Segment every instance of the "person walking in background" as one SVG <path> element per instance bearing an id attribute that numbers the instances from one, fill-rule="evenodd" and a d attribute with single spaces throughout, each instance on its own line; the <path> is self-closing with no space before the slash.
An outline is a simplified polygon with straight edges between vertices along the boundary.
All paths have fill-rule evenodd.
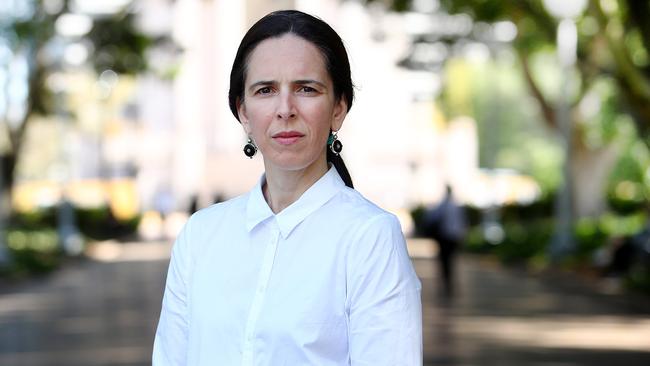
<path id="1" fill-rule="evenodd" d="M 153 352 L 153 366 L 200 365 L 391 365 L 422 366 L 421 284 L 414 271 L 397 218 L 368 201 L 353 188 L 352 180 L 340 155 L 342 147 L 337 134 L 353 102 L 353 90 L 347 53 L 338 34 L 322 20 L 298 11 L 280 11 L 269 14 L 254 24 L 244 37 L 237 52 L 231 73 L 229 99 L 230 108 L 248 136 L 244 149 L 245 157 L 252 157 L 260 150 L 266 172 L 249 193 L 198 211 L 191 217 L 174 244 Z"/>
<path id="2" fill-rule="evenodd" d="M 424 223 L 428 236 L 437 242 L 438 246 L 438 257 L 441 282 L 443 293 L 447 296 L 452 296 L 454 288 L 453 277 L 454 269 L 454 257 L 456 252 L 462 244 L 466 235 L 467 225 L 465 214 L 462 208 L 454 201 L 453 194 L 451 187 L 448 184 L 445 189 L 445 195 L 441 202 L 435 207 L 425 212 Z"/>

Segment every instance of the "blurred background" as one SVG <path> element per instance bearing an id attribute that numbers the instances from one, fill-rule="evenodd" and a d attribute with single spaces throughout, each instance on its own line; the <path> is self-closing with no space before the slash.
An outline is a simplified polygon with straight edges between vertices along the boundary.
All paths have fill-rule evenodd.
<path id="1" fill-rule="evenodd" d="M 249 160 L 241 152 L 247 137 L 227 106 L 229 71 L 241 37 L 255 21 L 272 10 L 292 8 L 318 15 L 342 36 L 350 56 L 357 99 L 338 136 L 345 146 L 343 155 L 358 191 L 400 218 L 416 269 L 423 283 L 425 365 L 646 365 L 650 363 L 650 6 L 647 0 L 240 0 L 0 0 L 0 365 L 149 365 L 171 243 L 191 212 L 249 191 L 263 172 L 261 156 Z M 435 257 L 456 263 L 446 282 Z M 453 225 L 454 240 L 440 234 Z"/>

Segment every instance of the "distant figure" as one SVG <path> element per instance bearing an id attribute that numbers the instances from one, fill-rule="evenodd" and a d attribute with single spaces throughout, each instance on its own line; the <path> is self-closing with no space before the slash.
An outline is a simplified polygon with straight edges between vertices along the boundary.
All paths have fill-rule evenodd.
<path id="1" fill-rule="evenodd" d="M 426 234 L 437 242 L 439 247 L 438 257 L 443 289 L 445 295 L 450 296 L 453 294 L 453 258 L 456 251 L 463 241 L 465 236 L 467 227 L 465 215 L 463 209 L 454 202 L 451 187 L 447 185 L 445 196 L 440 204 L 426 212 L 423 221 L 426 228 Z"/>
<path id="2" fill-rule="evenodd" d="M 611 250 L 611 258 L 605 270 L 604 274 L 608 276 L 626 276 L 636 266 L 650 268 L 650 255 L 647 248 L 650 248 L 650 226 L 646 225 L 642 230 L 634 234 L 615 238 Z"/>
<path id="3" fill-rule="evenodd" d="M 611 259 L 605 271 L 605 274 L 611 276 L 622 276 L 628 273 L 633 264 L 635 255 L 634 237 L 629 235 L 615 238 L 612 247 Z"/>
<path id="4" fill-rule="evenodd" d="M 190 198 L 190 204 L 188 210 L 188 214 L 191 215 L 195 213 L 199 208 L 199 204 L 198 202 L 199 198 L 197 194 L 192 194 Z"/>

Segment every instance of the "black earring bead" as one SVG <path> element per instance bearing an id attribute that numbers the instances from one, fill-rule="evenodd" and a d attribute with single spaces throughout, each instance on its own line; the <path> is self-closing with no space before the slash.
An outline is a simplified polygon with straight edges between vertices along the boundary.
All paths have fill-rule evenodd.
<path id="1" fill-rule="evenodd" d="M 334 139 L 334 140 L 330 146 L 330 150 L 336 155 L 339 155 L 342 150 L 343 146 L 339 139 Z"/>
<path id="2" fill-rule="evenodd" d="M 257 151 L 257 147 L 253 144 L 251 140 L 249 139 L 248 143 L 245 145 L 243 150 L 245 155 L 250 158 L 252 159 L 252 158 L 256 153 Z"/>

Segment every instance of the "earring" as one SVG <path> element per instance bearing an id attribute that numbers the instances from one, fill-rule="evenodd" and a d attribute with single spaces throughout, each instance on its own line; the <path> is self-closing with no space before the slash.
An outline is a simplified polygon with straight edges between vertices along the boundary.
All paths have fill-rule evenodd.
<path id="1" fill-rule="evenodd" d="M 327 144 L 330 150 L 334 155 L 338 156 L 342 150 L 343 145 L 342 144 L 338 139 L 337 135 L 337 131 L 331 131 L 328 140 Z"/>
<path id="2" fill-rule="evenodd" d="M 257 152 L 257 147 L 253 142 L 251 138 L 249 136 L 247 143 L 245 145 L 243 150 L 245 155 L 250 158 L 252 159 L 252 158 Z"/>

